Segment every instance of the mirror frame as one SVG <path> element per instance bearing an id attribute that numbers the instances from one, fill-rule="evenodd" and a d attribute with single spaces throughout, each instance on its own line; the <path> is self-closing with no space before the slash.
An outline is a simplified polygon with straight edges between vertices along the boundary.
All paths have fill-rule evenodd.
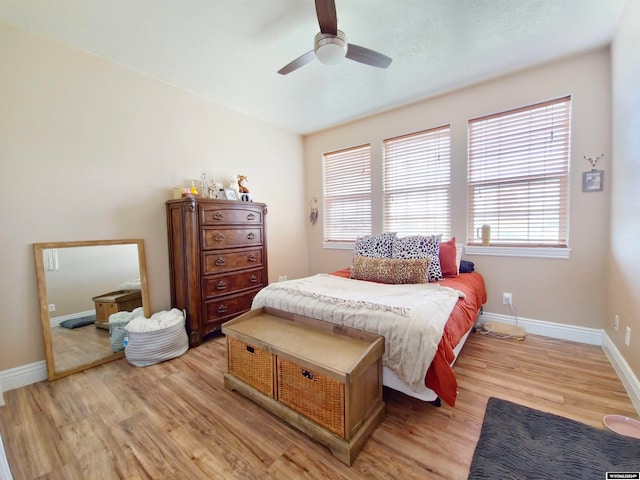
<path id="1" fill-rule="evenodd" d="M 43 252 L 45 249 L 96 246 L 137 244 L 143 310 L 146 318 L 150 317 L 150 307 L 143 239 L 118 239 L 115 240 L 77 241 L 33 243 L 35 261 L 37 288 L 39 299 L 41 320 L 48 380 L 54 380 L 124 357 L 124 351 L 113 353 L 105 357 L 62 371 L 55 371 L 54 355 L 52 343 L 51 326 L 48 305 L 47 291 Z"/>

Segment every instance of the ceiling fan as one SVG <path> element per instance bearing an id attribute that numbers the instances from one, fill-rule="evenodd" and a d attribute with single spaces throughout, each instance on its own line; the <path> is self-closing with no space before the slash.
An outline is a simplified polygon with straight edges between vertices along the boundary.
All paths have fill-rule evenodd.
<path id="1" fill-rule="evenodd" d="M 320 32 L 315 36 L 314 49 L 300 56 L 279 70 L 279 74 L 286 75 L 307 64 L 316 58 L 323 64 L 332 65 L 339 63 L 344 57 L 357 62 L 380 68 L 387 68 L 392 61 L 392 59 L 378 52 L 347 42 L 344 32 L 337 29 L 337 18 L 335 4 L 335 0 L 315 0 L 316 11 L 320 28 Z"/>

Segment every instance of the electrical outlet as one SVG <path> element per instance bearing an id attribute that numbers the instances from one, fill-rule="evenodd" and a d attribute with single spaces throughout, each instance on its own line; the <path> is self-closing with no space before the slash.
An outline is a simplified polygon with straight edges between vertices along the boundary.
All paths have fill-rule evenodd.
<path id="1" fill-rule="evenodd" d="M 503 300 L 502 300 L 504 305 L 511 305 L 512 303 L 512 293 L 504 292 L 503 293 Z"/>
<path id="2" fill-rule="evenodd" d="M 625 342 L 626 346 L 630 346 L 630 341 L 631 331 L 630 327 L 626 327 Z"/>
<path id="3" fill-rule="evenodd" d="M 280 282 L 286 281 L 287 279 L 287 275 L 281 275 L 280 274 L 278 282 L 279 281 Z"/>
<path id="4" fill-rule="evenodd" d="M 619 317 L 620 316 L 616 315 L 614 317 L 614 331 L 619 331 Z"/>
<path id="5" fill-rule="evenodd" d="M 55 304 L 49 304 L 48 307 L 48 311 L 51 312 L 55 312 L 56 308 Z"/>

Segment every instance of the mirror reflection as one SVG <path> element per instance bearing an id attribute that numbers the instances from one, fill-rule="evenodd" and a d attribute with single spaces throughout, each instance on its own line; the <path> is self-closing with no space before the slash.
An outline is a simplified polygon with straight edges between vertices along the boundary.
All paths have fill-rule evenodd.
<path id="1" fill-rule="evenodd" d="M 122 345 L 117 345 L 110 336 L 109 320 L 113 314 L 121 315 L 135 310 L 149 317 L 149 308 L 143 240 L 107 240 L 84 242 L 55 242 L 34 244 L 37 279 L 48 375 L 50 380 L 122 357 L 124 353 Z"/>

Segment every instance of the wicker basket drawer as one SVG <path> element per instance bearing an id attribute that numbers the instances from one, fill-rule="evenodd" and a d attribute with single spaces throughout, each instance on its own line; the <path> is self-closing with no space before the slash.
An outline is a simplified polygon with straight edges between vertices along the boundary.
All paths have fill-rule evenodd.
<path id="1" fill-rule="evenodd" d="M 344 423 L 345 413 L 345 387 L 343 383 L 309 369 L 305 369 L 299 365 L 284 358 L 278 357 L 276 362 L 278 378 L 277 384 L 279 401 L 341 437 L 345 437 L 345 427 Z"/>
<path id="2" fill-rule="evenodd" d="M 268 396 L 274 399 L 274 358 L 272 354 L 264 350 L 246 343 L 233 337 L 228 336 L 228 364 L 229 372 L 246 383 Z"/>

